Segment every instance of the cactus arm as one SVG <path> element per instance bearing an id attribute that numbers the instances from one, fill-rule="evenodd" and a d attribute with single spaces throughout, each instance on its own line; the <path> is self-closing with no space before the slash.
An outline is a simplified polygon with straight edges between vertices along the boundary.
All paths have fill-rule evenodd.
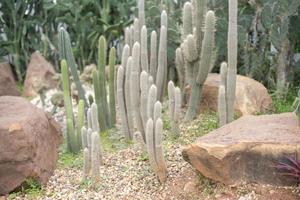
<path id="1" fill-rule="evenodd" d="M 196 0 L 195 2 L 194 0 L 195 6 L 195 24 L 196 28 L 195 31 L 197 48 L 198 52 L 201 52 L 202 42 L 204 36 L 203 35 L 202 26 L 204 23 L 205 19 L 205 15 L 207 8 L 207 0 Z"/>
<path id="2" fill-rule="evenodd" d="M 100 164 L 101 162 L 100 157 L 100 153 L 99 149 L 100 149 L 99 145 L 100 139 L 99 134 L 97 132 L 93 132 L 92 134 L 91 141 L 91 169 L 92 177 L 93 179 L 98 181 L 99 180 L 100 170 Z"/>
<path id="3" fill-rule="evenodd" d="M 173 116 L 174 124 L 173 130 L 175 137 L 179 137 L 180 133 L 179 123 L 179 119 L 181 111 L 181 102 L 182 104 L 181 100 L 182 96 L 181 98 L 181 92 L 180 88 L 176 87 L 175 90 L 175 97 L 174 112 Z"/>
<path id="4" fill-rule="evenodd" d="M 92 124 L 92 128 L 93 132 L 95 132 L 99 133 L 101 131 L 99 126 L 98 117 L 98 111 L 97 104 L 95 103 L 93 103 L 91 107 L 91 114 Z"/>
<path id="5" fill-rule="evenodd" d="M 169 115 L 172 128 L 173 127 L 172 123 L 174 122 L 174 114 L 175 98 L 175 87 L 173 81 L 169 81 L 168 86 L 168 93 L 169 103 L 168 101 L 169 105 Z"/>
<path id="6" fill-rule="evenodd" d="M 157 119 L 161 118 L 162 116 L 162 103 L 161 105 L 160 101 L 156 101 L 154 105 L 154 115 L 153 113 L 154 118 L 152 119 L 154 119 L 154 123 L 156 123 Z"/>
<path id="7" fill-rule="evenodd" d="M 115 67 L 116 55 L 116 51 L 114 47 L 112 47 L 110 51 L 109 58 L 109 98 L 110 112 L 110 116 L 111 122 L 109 123 L 113 126 L 115 125 L 116 121 L 116 112 L 115 95 Z"/>
<path id="8" fill-rule="evenodd" d="M 155 140 L 154 129 L 154 124 L 152 118 L 148 119 L 146 127 L 146 134 L 147 140 L 146 138 L 147 153 L 148 151 L 150 165 L 156 174 L 158 168 L 157 165 L 155 157 L 156 153 L 155 152 L 154 144 Z"/>
<path id="9" fill-rule="evenodd" d="M 191 3 L 190 2 L 186 2 L 184 5 L 182 16 L 183 20 L 183 28 L 182 32 L 183 34 L 183 39 L 182 37 L 183 41 L 189 34 L 193 34 L 193 23 L 192 8 L 193 8 Z"/>
<path id="10" fill-rule="evenodd" d="M 133 27 L 134 31 L 134 43 L 139 42 L 140 42 L 140 30 L 139 23 L 139 19 L 136 18 L 134 21 Z"/>
<path id="11" fill-rule="evenodd" d="M 226 106 L 226 97 L 225 86 L 221 84 L 219 87 L 218 96 L 218 109 L 219 121 L 219 125 L 220 127 L 225 125 L 227 122 L 227 114 L 226 109 L 227 111 Z"/>

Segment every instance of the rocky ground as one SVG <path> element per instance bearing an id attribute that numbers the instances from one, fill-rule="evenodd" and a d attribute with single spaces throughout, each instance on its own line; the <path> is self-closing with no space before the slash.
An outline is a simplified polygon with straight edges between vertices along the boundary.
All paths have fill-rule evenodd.
<path id="1" fill-rule="evenodd" d="M 157 178 L 150 168 L 147 155 L 138 143 L 127 143 L 123 141 L 123 138 L 117 130 L 112 130 L 102 135 L 102 141 L 104 150 L 104 166 L 101 167 L 100 178 L 98 182 L 94 182 L 88 179 L 83 180 L 82 163 L 82 156 L 75 156 L 64 153 L 63 147 L 57 169 L 47 185 L 33 192 L 30 189 L 11 194 L 8 198 L 19 200 L 35 199 L 46 200 L 101 199 L 141 199 L 145 200 L 149 199 L 185 199 L 190 200 L 194 199 L 207 200 L 263 200 L 267 199 L 274 200 L 295 200 L 300 199 L 300 188 L 280 188 L 263 185 L 248 184 L 228 187 L 218 183 L 215 183 L 203 177 L 194 170 L 188 163 L 183 160 L 181 153 L 183 147 L 192 142 L 198 137 L 209 132 L 217 127 L 217 119 L 215 113 L 207 112 L 190 124 L 181 125 L 182 135 L 176 140 L 171 137 L 169 122 L 164 120 L 165 135 L 164 146 L 165 154 L 168 170 L 168 177 L 167 181 L 163 186 L 159 183 Z M 62 126 L 64 131 L 64 108 L 58 108 L 53 116 Z M 51 92 L 46 96 L 44 110 L 49 112 L 53 109 L 50 100 Z M 42 106 L 37 98 L 32 100 L 35 105 Z"/>

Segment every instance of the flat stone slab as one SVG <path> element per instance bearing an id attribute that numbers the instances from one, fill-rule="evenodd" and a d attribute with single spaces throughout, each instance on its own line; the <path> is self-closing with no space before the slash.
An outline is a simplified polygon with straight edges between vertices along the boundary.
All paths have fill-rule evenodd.
<path id="1" fill-rule="evenodd" d="M 297 155 L 300 160 L 300 130 L 298 118 L 294 113 L 284 113 L 284 114 L 253 116 L 245 116 L 204 136 L 199 138 L 195 143 L 188 146 L 183 150 L 184 159 L 197 169 L 201 173 L 205 176 L 212 179 L 229 185 L 236 184 L 243 182 L 252 182 L 275 185 L 292 185 L 297 183 L 297 180 L 282 174 L 276 167 L 279 161 L 286 161 L 286 156 L 293 156 Z"/>

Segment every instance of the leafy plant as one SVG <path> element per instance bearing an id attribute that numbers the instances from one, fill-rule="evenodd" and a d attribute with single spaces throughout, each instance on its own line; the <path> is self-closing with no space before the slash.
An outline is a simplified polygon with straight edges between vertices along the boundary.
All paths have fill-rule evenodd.
<path id="1" fill-rule="evenodd" d="M 298 183 L 300 183 L 300 160 L 296 159 L 298 158 L 292 157 L 287 156 L 285 157 L 286 161 L 278 162 L 278 165 L 275 167 L 279 170 L 282 171 L 282 174 L 292 177 L 296 179 L 297 179 Z"/>

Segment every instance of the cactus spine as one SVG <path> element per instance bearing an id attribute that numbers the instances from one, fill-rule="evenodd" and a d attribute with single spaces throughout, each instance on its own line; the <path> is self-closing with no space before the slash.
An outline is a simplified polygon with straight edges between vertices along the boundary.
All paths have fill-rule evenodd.
<path id="1" fill-rule="evenodd" d="M 59 45 L 60 59 L 63 60 L 63 59 L 66 60 L 67 64 L 70 68 L 71 73 L 77 89 L 78 90 L 78 94 L 80 99 L 84 100 L 84 101 L 87 106 L 87 102 L 85 96 L 85 92 L 80 81 L 77 70 L 77 64 L 76 64 L 72 50 L 71 44 L 70 37 L 67 31 L 62 27 L 59 30 Z"/>
<path id="2" fill-rule="evenodd" d="M 226 93 L 227 107 L 227 122 L 232 122 L 234 119 L 234 106 L 235 98 L 236 86 L 237 64 L 237 53 L 238 43 L 237 39 L 238 35 L 237 30 L 237 23 L 238 1 L 234 0 L 229 0 L 229 13 L 228 34 L 228 63 L 227 84 Z"/>
<path id="3" fill-rule="evenodd" d="M 115 97 L 115 70 L 116 54 L 116 50 L 113 46 L 110 50 L 109 57 L 109 99 L 110 117 L 110 124 L 113 125 L 116 123 L 116 114 Z"/>

